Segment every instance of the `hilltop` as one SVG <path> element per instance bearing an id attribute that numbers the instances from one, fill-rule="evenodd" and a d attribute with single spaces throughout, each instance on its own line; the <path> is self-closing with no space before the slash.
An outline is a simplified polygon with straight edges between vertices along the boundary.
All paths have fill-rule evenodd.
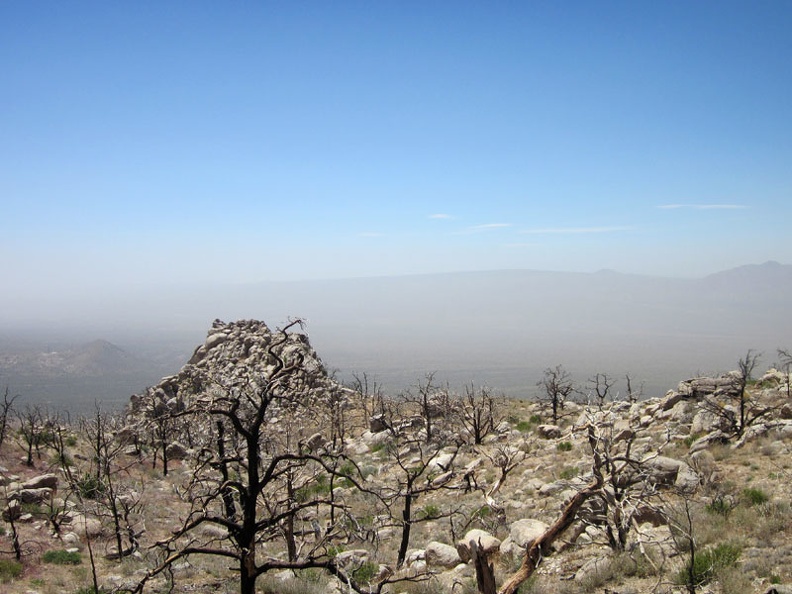
<path id="1" fill-rule="evenodd" d="M 98 585 L 109 590 L 130 590 L 145 584 L 145 592 L 179 592 L 239 592 L 246 571 L 256 567 L 258 591 L 314 594 L 346 591 L 408 593 L 489 591 L 490 583 L 504 589 L 533 545 L 541 549 L 542 562 L 519 592 L 663 592 L 764 593 L 792 581 L 788 458 L 792 441 L 792 410 L 788 369 L 762 371 L 750 352 L 731 373 L 685 379 L 663 396 L 640 401 L 618 398 L 599 384 L 601 399 L 591 389 L 585 402 L 566 392 L 554 417 L 550 403 L 507 400 L 485 386 L 472 385 L 458 393 L 429 375 L 401 399 L 387 396 L 364 377 L 355 388 L 334 381 L 296 322 L 281 332 L 254 320 L 225 323 L 217 320 L 183 369 L 132 399 L 124 417 L 97 415 L 70 426 L 61 418 L 37 418 L 30 424 L 42 453 L 23 451 L 25 423 L 12 429 L 2 446 L 6 520 L 0 548 L 10 560 L 15 532 L 21 545 L 22 564 L 0 566 L 0 577 L 11 594 L 76 592 L 91 585 L 89 551 L 96 559 Z M 570 523 L 560 535 L 549 530 L 566 517 Z M 700 561 L 687 570 L 692 550 Z"/>

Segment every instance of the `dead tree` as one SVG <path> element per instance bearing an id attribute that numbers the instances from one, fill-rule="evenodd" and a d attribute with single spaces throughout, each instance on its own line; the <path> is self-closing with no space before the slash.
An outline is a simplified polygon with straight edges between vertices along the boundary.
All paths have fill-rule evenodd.
<path id="1" fill-rule="evenodd" d="M 790 373 L 792 370 L 792 352 L 787 349 L 778 348 L 777 353 L 779 358 L 779 362 L 786 376 L 786 385 L 787 399 L 792 398 L 792 381 L 790 381 Z"/>
<path id="2" fill-rule="evenodd" d="M 383 395 L 381 387 L 375 378 L 370 378 L 368 374 L 364 372 L 362 374 L 356 373 L 352 374 L 353 380 L 349 386 L 360 398 L 363 415 L 363 419 L 367 420 L 374 415 L 383 413 L 382 406 Z"/>
<path id="3" fill-rule="evenodd" d="M 553 423 L 557 423 L 566 401 L 574 391 L 574 385 L 569 372 L 564 369 L 562 365 L 558 365 L 555 367 L 545 369 L 543 379 L 537 385 L 544 389 L 544 395 L 540 395 L 540 399 L 548 404 L 551 407 Z"/>
<path id="4" fill-rule="evenodd" d="M 749 389 L 749 384 L 752 378 L 752 374 L 758 364 L 760 355 L 749 349 L 745 356 L 738 361 L 738 370 L 732 373 L 730 383 L 724 388 L 717 390 L 711 394 L 705 394 L 701 400 L 702 407 L 721 419 L 728 426 L 730 434 L 738 438 L 742 437 L 746 429 L 762 418 L 774 411 L 777 407 L 763 404 L 758 396 Z"/>
<path id="5" fill-rule="evenodd" d="M 660 445 L 649 455 L 637 456 L 633 450 L 634 443 L 639 434 L 631 429 L 618 428 L 613 412 L 600 412 L 587 414 L 587 423 L 582 429 L 586 431 L 593 458 L 597 460 L 603 479 L 602 488 L 595 493 L 581 513 L 581 532 L 585 525 L 596 525 L 604 531 L 608 546 L 617 553 L 627 549 L 629 535 L 638 518 L 655 516 L 653 500 L 659 493 L 659 484 L 651 465 L 668 442 Z"/>
<path id="6" fill-rule="evenodd" d="M 627 401 L 632 404 L 638 401 L 643 397 L 644 389 L 644 385 L 643 381 L 637 391 L 633 391 L 632 379 L 628 373 L 625 376 L 627 391 L 626 395 L 627 397 Z"/>
<path id="7" fill-rule="evenodd" d="M 594 427 L 590 427 L 588 433 L 589 442 L 592 446 L 593 457 L 592 470 L 593 478 L 587 486 L 576 493 L 565 507 L 559 517 L 544 533 L 529 544 L 520 566 L 516 572 L 512 574 L 503 586 L 498 590 L 498 594 L 514 594 L 518 589 L 535 571 L 543 557 L 550 554 L 552 544 L 570 528 L 577 518 L 578 513 L 586 502 L 593 496 L 600 491 L 604 483 L 603 470 L 603 462 L 595 446 L 596 438 Z M 492 583 L 491 580 L 479 580 L 480 583 Z M 482 591 L 482 594 L 495 594 L 491 591 Z"/>
<path id="8" fill-rule="evenodd" d="M 229 559 L 236 567 L 240 594 L 254 594 L 258 577 L 272 570 L 320 568 L 335 576 L 358 593 L 377 593 L 389 582 L 388 578 L 368 587 L 358 583 L 336 557 L 337 548 L 331 541 L 341 535 L 348 511 L 343 499 L 331 493 L 329 477 L 338 477 L 353 489 L 366 493 L 355 464 L 330 447 L 314 450 L 304 447 L 303 431 L 315 431 L 315 408 L 324 395 L 320 371 L 303 368 L 303 356 L 299 348 L 300 336 L 287 331 L 300 321 L 294 321 L 274 335 L 267 348 L 264 363 L 256 370 L 240 369 L 232 378 L 212 378 L 204 374 L 194 380 L 197 390 L 183 412 L 184 419 L 200 426 L 203 439 L 192 463 L 195 469 L 182 495 L 191 503 L 191 509 L 172 536 L 156 545 L 164 555 L 163 561 L 138 583 L 134 591 L 141 592 L 152 577 L 168 570 L 177 561 L 193 555 L 204 555 Z M 282 543 L 287 548 L 287 558 L 263 554 L 267 548 Z M 336 511 L 336 520 L 323 528 L 319 521 L 330 518 L 330 508 Z M 221 529 L 225 536 L 218 536 L 201 528 L 213 527 Z"/>
<path id="9" fill-rule="evenodd" d="M 473 384 L 465 387 L 465 394 L 459 405 L 458 418 L 465 431 L 476 445 L 480 445 L 485 437 L 493 431 L 500 420 L 498 416 L 498 401 L 489 388 L 481 387 L 477 390 Z"/>
<path id="10" fill-rule="evenodd" d="M 415 513 L 414 505 L 420 497 L 441 489 L 453 488 L 440 477 L 431 475 L 431 469 L 435 467 L 439 476 L 449 472 L 458 451 L 458 446 L 448 461 L 443 466 L 436 462 L 442 451 L 439 446 L 427 447 L 415 439 L 405 443 L 392 445 L 390 452 L 400 471 L 394 484 L 384 486 L 381 497 L 389 503 L 389 509 L 399 511 L 393 515 L 401 532 L 400 544 L 397 555 L 397 567 L 403 567 L 409 545 L 412 528 L 416 523 L 438 519 L 445 515 L 439 510 L 419 515 Z"/>
<path id="11" fill-rule="evenodd" d="M 487 491 L 485 497 L 489 506 L 496 507 L 494 497 L 503 486 L 508 475 L 522 463 L 526 457 L 526 453 L 523 451 L 508 445 L 499 445 L 492 454 L 484 454 L 492 464 L 494 468 L 499 469 L 500 473 L 492 487 Z"/>
<path id="12" fill-rule="evenodd" d="M 430 443 L 435 437 L 438 429 L 435 421 L 449 415 L 453 407 L 448 389 L 440 389 L 435 383 L 435 372 L 425 374 L 424 380 L 417 383 L 417 393 L 407 391 L 402 398 L 407 405 L 414 407 L 424 423 L 426 443 Z"/>
<path id="13" fill-rule="evenodd" d="M 588 380 L 589 386 L 589 394 L 595 398 L 595 402 L 601 411 L 609 397 L 611 389 L 615 384 L 615 381 L 605 373 L 597 373 Z"/>
<path id="14" fill-rule="evenodd" d="M 4 392 L 3 399 L 0 403 L 0 448 L 5 441 L 10 417 L 13 411 L 13 404 L 17 397 L 16 395 L 9 398 L 9 389 L 6 385 Z"/>
<path id="15" fill-rule="evenodd" d="M 116 438 L 116 434 L 121 425 L 120 419 L 103 411 L 97 404 L 92 417 L 82 419 L 79 424 L 81 433 L 86 436 L 91 452 L 91 461 L 94 467 L 79 478 L 73 488 L 83 499 L 90 494 L 95 501 L 94 507 L 98 516 L 109 520 L 113 528 L 114 549 L 108 552 L 106 558 L 119 560 L 137 550 L 139 533 L 135 526 L 135 519 L 139 512 L 141 503 L 140 494 L 122 481 L 132 464 L 121 464 L 121 455 L 126 445 L 124 441 Z"/>
<path id="16" fill-rule="evenodd" d="M 33 458 L 34 450 L 39 460 L 41 457 L 41 447 L 45 441 L 44 424 L 44 415 L 42 409 L 38 406 L 32 406 L 28 404 L 22 411 L 17 411 L 18 429 L 19 435 L 26 453 L 26 459 L 25 464 L 29 467 L 34 467 L 34 462 Z"/>

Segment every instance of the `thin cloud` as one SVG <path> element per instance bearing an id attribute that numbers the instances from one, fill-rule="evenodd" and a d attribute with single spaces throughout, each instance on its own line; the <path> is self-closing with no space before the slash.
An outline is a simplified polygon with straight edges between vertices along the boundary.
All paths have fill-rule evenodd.
<path id="1" fill-rule="evenodd" d="M 658 205 L 657 208 L 669 210 L 676 209 L 707 210 L 732 210 L 749 208 L 745 205 L 735 204 L 666 204 L 662 205 Z"/>
<path id="2" fill-rule="evenodd" d="M 633 227 L 623 226 L 600 226 L 596 227 L 564 227 L 526 229 L 520 232 L 526 234 L 538 235 L 543 234 L 581 234 L 608 233 L 629 231 Z"/>
<path id="3" fill-rule="evenodd" d="M 489 224 L 485 224 L 469 227 L 469 230 L 474 231 L 484 231 L 497 229 L 502 228 L 507 228 L 513 225 L 509 223 L 491 223 Z"/>
<path id="4" fill-rule="evenodd" d="M 487 232 L 496 230 L 501 229 L 513 227 L 513 225 L 509 223 L 488 223 L 490 224 L 485 224 L 468 227 L 460 231 L 455 232 L 454 234 L 470 234 Z"/>
<path id="5" fill-rule="evenodd" d="M 429 215 L 429 219 L 443 220 L 452 219 L 453 217 L 452 215 L 443 213 L 436 213 L 438 214 L 433 214 Z"/>

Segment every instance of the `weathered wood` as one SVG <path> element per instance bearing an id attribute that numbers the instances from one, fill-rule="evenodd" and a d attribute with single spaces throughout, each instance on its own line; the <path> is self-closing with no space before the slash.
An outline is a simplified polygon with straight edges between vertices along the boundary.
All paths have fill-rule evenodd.
<path id="1" fill-rule="evenodd" d="M 478 591 L 482 594 L 496 594 L 496 586 L 493 565 L 490 561 L 486 552 L 484 552 L 476 541 L 471 541 L 470 544 L 472 561 L 473 560 L 476 573 Z"/>
<path id="2" fill-rule="evenodd" d="M 593 469 L 594 479 L 586 488 L 576 493 L 564 509 L 560 517 L 546 531 L 529 545 L 520 567 L 500 589 L 497 594 L 514 594 L 523 582 L 530 578 L 545 555 L 549 554 L 551 545 L 572 525 L 578 512 L 587 499 L 600 490 L 603 484 L 602 467 L 602 461 L 595 446 L 596 438 L 593 425 L 588 426 L 588 439 L 592 447 L 594 459 Z"/>

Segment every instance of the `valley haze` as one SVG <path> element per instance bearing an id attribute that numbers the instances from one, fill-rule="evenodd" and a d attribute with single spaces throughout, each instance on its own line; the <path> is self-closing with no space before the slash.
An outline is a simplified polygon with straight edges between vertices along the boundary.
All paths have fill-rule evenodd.
<path id="1" fill-rule="evenodd" d="M 789 346 L 792 328 L 788 307 L 792 293 L 792 266 L 768 262 L 760 265 L 748 265 L 693 279 L 634 275 L 605 270 L 594 273 L 506 270 L 324 280 L 288 281 L 239 284 L 205 283 L 125 287 L 77 296 L 41 296 L 38 301 L 4 296 L 0 325 L 0 385 L 27 402 L 45 402 L 55 408 L 89 408 L 96 399 L 110 406 L 122 406 L 131 394 L 178 370 L 202 342 L 213 320 L 260 319 L 273 329 L 296 317 L 306 320 L 311 342 L 327 366 L 344 381 L 364 372 L 390 395 L 409 388 L 433 371 L 437 380 L 461 391 L 472 382 L 515 397 L 536 397 L 543 369 L 562 363 L 581 387 L 597 371 L 617 379 L 616 389 L 625 394 L 624 375 L 630 373 L 634 389 L 643 384 L 644 396 L 660 396 L 687 377 L 732 369 L 749 348 L 764 353 L 761 366 L 773 364 L 777 348 Z M 49 352 L 50 369 L 42 369 L 36 357 Z"/>

